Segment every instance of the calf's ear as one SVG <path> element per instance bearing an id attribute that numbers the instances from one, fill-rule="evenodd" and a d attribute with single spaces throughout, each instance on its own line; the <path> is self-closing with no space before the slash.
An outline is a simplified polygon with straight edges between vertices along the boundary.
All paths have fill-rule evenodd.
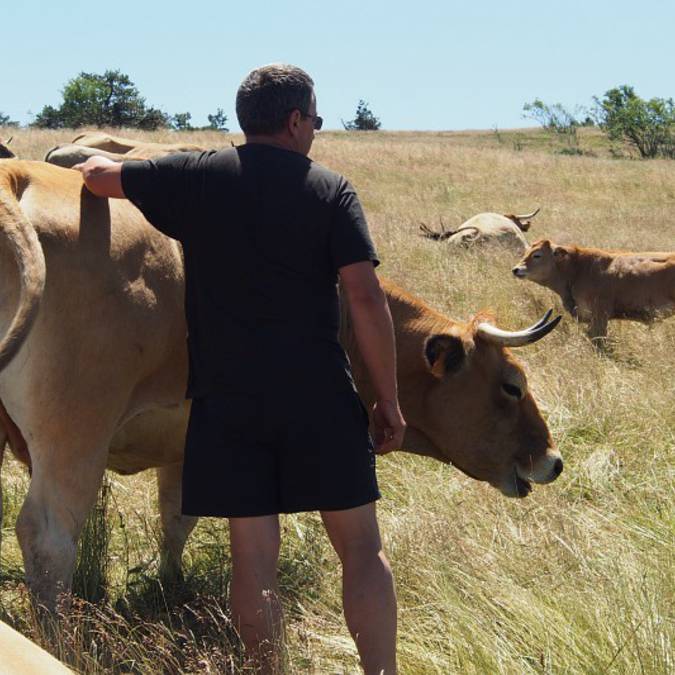
<path id="1" fill-rule="evenodd" d="M 424 351 L 425 357 L 431 371 L 437 378 L 441 379 L 444 375 L 456 372 L 461 368 L 467 357 L 465 346 L 463 340 L 459 337 L 448 334 L 436 334 L 429 337 L 425 342 Z"/>
<path id="2" fill-rule="evenodd" d="M 554 246 L 553 249 L 553 253 L 554 257 L 559 258 L 563 258 L 568 255 L 567 254 L 567 250 L 561 246 Z"/>

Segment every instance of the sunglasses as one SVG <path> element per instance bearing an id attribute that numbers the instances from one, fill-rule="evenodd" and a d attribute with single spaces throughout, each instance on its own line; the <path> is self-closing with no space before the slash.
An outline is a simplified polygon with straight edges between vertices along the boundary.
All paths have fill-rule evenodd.
<path id="1" fill-rule="evenodd" d="M 303 118 L 311 118 L 313 121 L 313 129 L 319 131 L 317 130 L 321 130 L 323 123 L 323 119 L 321 116 L 301 113 Z"/>

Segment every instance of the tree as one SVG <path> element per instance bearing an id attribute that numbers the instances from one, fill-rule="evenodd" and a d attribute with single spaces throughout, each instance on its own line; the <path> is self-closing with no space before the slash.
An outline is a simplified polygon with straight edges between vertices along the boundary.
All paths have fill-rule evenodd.
<path id="1" fill-rule="evenodd" d="M 227 123 L 227 117 L 224 113 L 223 108 L 218 108 L 214 115 L 207 115 L 208 120 L 210 129 L 217 130 L 227 133 L 229 130 L 226 125 Z"/>
<path id="2" fill-rule="evenodd" d="M 578 141 L 577 130 L 582 124 L 575 115 L 580 113 L 578 109 L 573 113 L 567 110 L 562 104 L 558 103 L 547 105 L 537 97 L 533 102 L 523 104 L 524 117 L 535 120 L 546 130 L 556 134 L 560 138 L 566 141 L 570 148 L 578 148 Z"/>
<path id="3" fill-rule="evenodd" d="M 147 129 L 154 129 L 168 125 L 169 119 L 167 115 L 158 109 L 147 107 L 144 99 L 128 76 L 118 70 L 108 70 L 102 75 L 82 72 L 67 83 L 62 92 L 63 101 L 60 107 L 46 106 L 36 117 L 33 126 L 51 128 L 76 128 L 84 125 L 120 127 L 137 127 Z"/>
<path id="4" fill-rule="evenodd" d="M 191 125 L 191 113 L 187 112 L 182 113 L 178 113 L 172 116 L 172 124 L 173 128 L 179 131 L 189 131 L 195 128 Z"/>
<path id="5" fill-rule="evenodd" d="M 675 105 L 672 99 L 653 98 L 647 101 L 639 97 L 631 86 L 623 85 L 607 91 L 601 101 L 595 96 L 597 124 L 606 131 L 610 140 L 625 140 L 639 151 L 641 158 L 653 158 L 659 156 L 675 158 Z"/>
<path id="6" fill-rule="evenodd" d="M 0 112 L 0 126 L 13 127 L 19 127 L 19 122 L 11 120 L 9 116 L 4 114 L 5 113 Z"/>
<path id="7" fill-rule="evenodd" d="M 161 128 L 168 127 L 170 122 L 169 115 L 159 109 L 150 107 L 146 109 L 144 114 L 137 122 L 136 127 L 145 130 L 154 130 Z"/>
<path id="8" fill-rule="evenodd" d="M 347 130 L 377 130 L 380 128 L 381 124 L 380 120 L 373 114 L 364 100 L 359 100 L 356 111 L 355 117 L 353 120 L 346 122 L 342 120 L 343 127 Z"/>
<path id="9" fill-rule="evenodd" d="M 41 128 L 57 129 L 66 126 L 63 122 L 63 118 L 59 109 L 52 107 L 54 106 L 47 105 L 35 116 L 35 120 L 30 125 Z"/>

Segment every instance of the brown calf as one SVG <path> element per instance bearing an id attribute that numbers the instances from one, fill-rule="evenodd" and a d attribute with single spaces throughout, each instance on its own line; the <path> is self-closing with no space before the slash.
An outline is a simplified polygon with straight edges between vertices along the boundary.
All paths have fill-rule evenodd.
<path id="1" fill-rule="evenodd" d="M 647 322 L 672 315 L 675 311 L 675 252 L 630 252 L 557 245 L 549 240 L 540 240 L 530 247 L 521 262 L 511 270 L 516 277 L 533 281 L 558 293 L 566 310 L 581 321 L 590 323 L 589 334 L 591 338 L 605 338 L 609 319 L 626 319 Z"/>

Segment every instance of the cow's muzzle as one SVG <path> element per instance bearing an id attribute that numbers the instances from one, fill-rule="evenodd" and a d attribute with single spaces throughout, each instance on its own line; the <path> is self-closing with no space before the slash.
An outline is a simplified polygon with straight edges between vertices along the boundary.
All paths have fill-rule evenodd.
<path id="1" fill-rule="evenodd" d="M 524 471 L 516 465 L 513 469 L 513 471 L 503 483 L 498 487 L 504 496 L 515 498 L 523 498 L 528 496 L 532 490 L 532 484 L 549 484 L 556 480 L 563 470 L 564 466 L 562 458 L 557 454 L 552 454 L 534 471 Z"/>
<path id="2" fill-rule="evenodd" d="M 525 267 L 521 266 L 517 266 L 512 269 L 512 271 L 513 275 L 519 278 L 523 278 L 527 276 L 527 270 Z"/>

